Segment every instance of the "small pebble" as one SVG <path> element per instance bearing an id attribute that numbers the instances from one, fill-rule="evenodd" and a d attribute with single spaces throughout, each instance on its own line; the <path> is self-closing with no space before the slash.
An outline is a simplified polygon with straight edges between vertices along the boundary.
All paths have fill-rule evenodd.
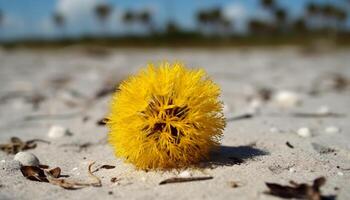
<path id="1" fill-rule="evenodd" d="M 326 115 L 330 113 L 331 113 L 331 111 L 329 107 L 324 105 L 322 106 L 317 109 L 317 113 L 322 115 Z"/>
<path id="2" fill-rule="evenodd" d="M 20 165 L 29 166 L 38 166 L 40 164 L 39 160 L 34 154 L 26 152 L 19 152 L 15 155 L 14 160 L 21 162 L 20 163 L 22 164 Z"/>
<path id="3" fill-rule="evenodd" d="M 76 167 L 74 168 L 70 171 L 75 171 L 79 169 Z"/>
<path id="4" fill-rule="evenodd" d="M 271 127 L 270 130 L 271 133 L 278 133 L 281 131 L 276 127 Z"/>
<path id="5" fill-rule="evenodd" d="M 311 132 L 309 128 L 303 127 L 299 129 L 298 128 L 297 134 L 302 137 L 306 138 L 307 137 L 311 137 Z"/>
<path id="6" fill-rule="evenodd" d="M 192 173 L 190 171 L 186 170 L 184 171 L 182 171 L 178 176 L 183 178 L 187 178 L 192 176 Z"/>
<path id="7" fill-rule="evenodd" d="M 55 125 L 51 127 L 48 133 L 48 137 L 54 139 L 63 138 L 61 137 L 69 136 L 71 135 L 69 131 L 65 128 L 61 126 L 59 126 Z"/>
<path id="8" fill-rule="evenodd" d="M 289 169 L 290 174 L 291 173 L 295 173 L 296 171 L 296 169 L 292 167 L 290 168 Z"/>
<path id="9" fill-rule="evenodd" d="M 248 110 L 247 112 L 252 114 L 256 114 L 260 112 L 263 102 L 261 100 L 257 99 L 253 99 L 249 104 Z"/>
<path id="10" fill-rule="evenodd" d="M 342 176 L 345 174 L 342 172 L 338 172 L 337 175 Z"/>
<path id="11" fill-rule="evenodd" d="M 296 93 L 292 91 L 283 90 L 278 92 L 277 92 L 275 96 L 274 95 L 274 100 L 277 105 L 284 108 L 290 108 L 295 106 L 301 103 L 301 96 Z"/>
<path id="12" fill-rule="evenodd" d="M 0 162 L 3 163 L 7 162 L 5 160 L 1 160 Z"/>
<path id="13" fill-rule="evenodd" d="M 333 126 L 328 126 L 330 127 L 326 127 L 325 132 L 331 134 L 339 133 L 340 131 L 341 130 L 337 127 Z"/>

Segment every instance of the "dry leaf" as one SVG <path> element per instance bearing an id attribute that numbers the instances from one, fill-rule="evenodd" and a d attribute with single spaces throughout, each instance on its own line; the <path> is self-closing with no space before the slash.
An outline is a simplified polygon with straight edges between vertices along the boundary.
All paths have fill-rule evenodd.
<path id="1" fill-rule="evenodd" d="M 117 182 L 118 181 L 120 180 L 116 177 L 112 177 L 110 181 L 113 183 Z"/>
<path id="2" fill-rule="evenodd" d="M 66 179 L 60 178 L 58 177 L 61 177 L 61 169 L 58 167 L 55 168 L 50 170 L 46 170 L 42 168 L 33 166 L 22 166 L 21 169 L 23 176 L 30 180 L 44 182 L 49 182 L 50 184 L 57 185 L 65 189 L 79 189 L 85 187 L 93 186 L 94 187 L 101 187 L 102 185 L 101 180 L 96 176 L 92 173 L 92 165 L 96 162 L 91 162 L 88 168 L 88 173 L 91 178 L 95 180 L 94 181 L 90 183 L 84 183 Z"/>
<path id="3" fill-rule="evenodd" d="M 159 185 L 167 184 L 172 183 L 179 183 L 184 182 L 199 181 L 212 179 L 214 178 L 210 176 L 208 177 L 191 177 L 187 178 L 175 177 L 164 180 L 159 183 Z"/>
<path id="4" fill-rule="evenodd" d="M 274 183 L 266 183 L 266 184 L 269 189 L 269 191 L 265 193 L 275 196 L 277 196 L 283 198 L 296 198 L 301 199 L 316 200 L 320 200 L 325 198 L 325 197 L 321 195 L 319 188 L 325 184 L 326 180 L 324 177 L 320 177 L 316 179 L 315 179 L 312 186 L 304 183 L 303 184 L 299 184 L 292 181 L 289 183 L 293 186 L 287 186 Z"/>
<path id="5" fill-rule="evenodd" d="M 20 169 L 24 177 L 25 177 L 30 180 L 42 182 L 48 182 L 48 181 L 45 174 L 44 170 L 38 167 L 34 166 L 22 166 L 21 169 Z"/>
<path id="6" fill-rule="evenodd" d="M 15 154 L 21 151 L 23 151 L 35 148 L 37 146 L 37 142 L 41 142 L 45 143 L 50 144 L 50 142 L 44 140 L 38 139 L 29 140 L 25 142 L 23 142 L 20 138 L 16 137 L 11 137 L 10 140 L 10 142 L 6 144 L 0 144 L 0 150 L 1 150 L 9 154 Z"/>
<path id="7" fill-rule="evenodd" d="M 103 118 L 99 120 L 95 123 L 99 126 L 103 126 L 107 124 L 106 123 L 108 122 L 108 119 L 107 118 Z"/>
<path id="8" fill-rule="evenodd" d="M 96 176 L 92 173 L 92 165 L 96 163 L 94 162 L 90 163 L 90 164 L 88 168 L 88 172 L 89 176 L 95 180 L 95 182 L 91 183 L 92 186 L 97 187 L 101 187 L 102 185 L 101 180 Z"/>
<path id="9" fill-rule="evenodd" d="M 113 169 L 116 167 L 112 165 L 103 165 L 99 167 L 92 172 L 96 172 L 100 170 L 101 169 Z"/>
<path id="10" fill-rule="evenodd" d="M 48 171 L 54 178 L 59 178 L 61 174 L 61 169 L 58 167 L 55 168 Z"/>

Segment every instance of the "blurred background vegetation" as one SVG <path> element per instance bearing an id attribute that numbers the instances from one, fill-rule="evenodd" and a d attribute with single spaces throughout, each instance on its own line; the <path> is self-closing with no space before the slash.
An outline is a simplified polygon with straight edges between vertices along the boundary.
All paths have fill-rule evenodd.
<path id="1" fill-rule="evenodd" d="M 156 19 L 159 17 L 155 11 L 149 8 L 117 10 L 118 2 L 113 4 L 108 1 L 95 1 L 90 14 L 96 19 L 96 24 L 90 25 L 98 28 L 97 34 L 82 30 L 78 36 L 70 33 L 68 24 L 71 18 L 58 9 L 52 11 L 50 18 L 55 34 L 50 37 L 44 37 L 39 34 L 23 35 L 16 37 L 10 37 L 16 30 L 6 34 L 8 13 L 2 6 L 9 2 L 5 0 L 1 0 L 0 9 L 0 44 L 6 47 L 28 46 L 32 47 L 49 46 L 63 46 L 75 44 L 111 46 L 194 46 L 228 46 L 251 45 L 286 45 L 290 44 L 303 45 L 318 41 L 325 41 L 333 44 L 344 45 L 350 45 L 350 30 L 349 26 L 350 0 L 328 0 L 324 1 L 304 0 L 302 9 L 297 17 L 291 16 L 290 9 L 282 4 L 284 0 L 257 0 L 258 8 L 255 12 L 264 12 L 266 17 L 259 17 L 259 15 L 251 15 L 244 21 L 246 29 L 238 30 L 238 15 L 229 16 L 223 7 L 219 5 L 203 7 L 199 6 L 193 14 L 195 25 L 191 29 L 182 27 L 173 15 L 182 15 L 179 11 L 174 12 L 172 8 L 184 3 L 183 1 L 167 0 L 163 1 L 168 16 L 160 26 Z M 117 20 L 123 27 L 123 32 L 111 31 L 112 20 Z M 113 12 L 118 12 L 117 19 L 112 17 Z"/>

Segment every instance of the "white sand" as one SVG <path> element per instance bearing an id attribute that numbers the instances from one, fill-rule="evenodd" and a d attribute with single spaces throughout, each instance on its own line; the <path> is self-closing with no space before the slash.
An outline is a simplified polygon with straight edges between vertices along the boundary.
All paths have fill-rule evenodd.
<path id="1" fill-rule="evenodd" d="M 315 78 L 334 72 L 350 77 L 350 50 L 342 50 L 312 54 L 306 54 L 294 48 L 226 50 L 192 50 L 146 49 L 142 50 L 124 49 L 113 50 L 110 54 L 103 57 L 90 54 L 76 48 L 71 48 L 64 51 L 37 51 L 22 50 L 8 51 L 0 50 L 0 143 L 6 143 L 12 135 L 25 140 L 38 138 L 52 141 L 50 145 L 39 143 L 37 148 L 27 151 L 35 154 L 43 164 L 62 167 L 63 174 L 70 175 L 72 179 L 88 180 L 87 168 L 89 161 L 96 161 L 98 165 L 108 164 L 117 166 L 113 169 L 102 169 L 95 174 L 102 179 L 103 186 L 99 188 L 90 187 L 78 190 L 69 191 L 53 185 L 26 180 L 18 169 L 18 165 L 12 161 L 14 156 L 0 152 L 0 199 L 187 199 L 275 199 L 262 193 L 267 190 L 264 182 L 274 182 L 286 184 L 290 180 L 309 183 L 318 176 L 326 176 L 327 182 L 322 189 L 323 193 L 329 195 L 337 195 L 338 199 L 350 199 L 350 166 L 350 94 L 349 89 L 343 92 L 327 91 L 313 97 L 308 93 Z M 228 122 L 222 142 L 221 152 L 213 154 L 212 163 L 217 164 L 212 168 L 188 169 L 193 176 L 214 176 L 212 180 L 164 185 L 157 185 L 161 180 L 178 175 L 178 171 L 164 172 L 151 172 L 137 171 L 133 167 L 114 157 L 111 147 L 106 142 L 107 129 L 96 125 L 96 121 L 101 119 L 107 111 L 110 95 L 93 102 L 92 98 L 107 79 L 119 80 L 143 66 L 149 61 L 180 60 L 192 66 L 202 66 L 223 87 L 222 99 L 228 107 L 225 115 L 232 116 L 249 110 L 245 95 L 250 92 L 252 87 L 270 87 L 277 90 L 291 90 L 300 94 L 303 103 L 298 107 L 281 109 L 274 103 L 263 104 L 259 115 L 249 119 Z M 289 112 L 315 112 L 325 104 L 333 112 L 345 114 L 345 117 L 309 118 L 290 117 Z M 68 128 L 73 135 L 55 139 L 48 138 L 47 134 L 52 124 Z M 34 93 L 40 93 L 47 97 L 36 111 L 25 99 Z M 55 88 L 50 84 L 50 80 L 59 76 L 69 76 L 72 80 L 63 86 Z M 311 130 L 311 137 L 299 137 L 296 130 L 305 126 Z M 26 120 L 28 116 L 48 115 L 64 115 L 59 118 L 50 118 L 46 117 L 32 120 Z M 244 163 L 240 165 L 231 165 L 230 155 L 244 159 Z M 335 153 L 321 154 L 317 151 L 329 148 L 335 149 Z M 240 187 L 230 188 L 230 181 L 239 181 Z M 327 132 L 327 127 L 338 127 L 340 132 Z M 85 143 L 92 143 L 88 148 L 80 150 L 78 146 Z M 112 176 L 121 180 L 116 183 L 109 182 Z M 287 141 L 294 146 L 293 150 L 285 145 Z M 83 122 L 85 116 L 90 118 Z"/>

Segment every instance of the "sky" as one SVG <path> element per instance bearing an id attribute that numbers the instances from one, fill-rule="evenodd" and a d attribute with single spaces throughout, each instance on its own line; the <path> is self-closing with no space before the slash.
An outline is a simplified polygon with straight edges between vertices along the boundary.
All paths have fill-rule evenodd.
<path id="1" fill-rule="evenodd" d="M 258 0 L 0 0 L 0 11 L 2 11 L 4 18 L 0 28 L 0 40 L 8 40 L 28 38 L 54 38 L 66 36 L 73 37 L 78 37 L 85 35 L 122 34 L 133 32 L 140 32 L 145 31 L 145 27 L 139 24 L 127 25 L 121 21 L 121 17 L 126 10 L 140 11 L 138 10 L 148 9 L 152 11 L 155 26 L 160 29 L 164 28 L 164 24 L 170 20 L 174 21 L 185 30 L 194 30 L 198 27 L 195 16 L 196 12 L 201 9 L 206 9 L 216 7 L 221 7 L 226 17 L 233 19 L 234 26 L 233 30 L 237 32 L 246 32 L 246 23 L 250 18 L 255 17 L 267 20 L 271 17 L 267 11 L 262 9 Z M 310 2 L 311 0 L 276 0 L 279 6 L 288 10 L 291 18 L 295 18 L 303 14 L 303 9 L 306 3 Z M 107 3 L 113 6 L 113 10 L 105 25 L 98 22 L 94 15 L 93 8 L 100 3 Z M 66 16 L 67 22 L 63 30 L 55 27 L 52 18 L 53 12 L 61 12 Z M 331 2 L 335 2 L 344 8 L 347 0 L 312 0 L 313 2 L 318 2 L 322 3 Z M 350 24 L 349 19 L 347 25 Z"/>

